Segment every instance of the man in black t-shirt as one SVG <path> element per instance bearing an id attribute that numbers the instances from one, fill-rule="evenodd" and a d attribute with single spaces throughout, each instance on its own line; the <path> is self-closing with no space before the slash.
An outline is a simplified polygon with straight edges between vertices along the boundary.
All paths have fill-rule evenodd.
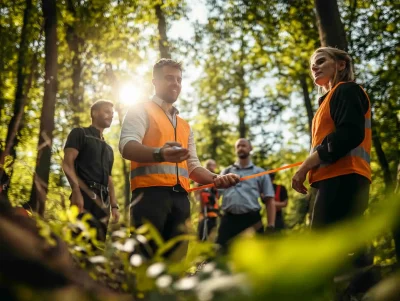
<path id="1" fill-rule="evenodd" d="M 119 220 L 119 213 L 111 173 L 114 157 L 112 148 L 104 141 L 103 134 L 104 129 L 110 127 L 113 117 L 113 105 L 110 101 L 100 100 L 92 104 L 90 113 L 92 119 L 92 123 L 89 127 L 75 128 L 69 134 L 64 150 L 63 169 L 67 177 L 72 189 L 71 200 L 71 204 L 77 206 L 80 213 L 87 212 L 91 213 L 95 219 L 92 225 L 96 226 L 98 231 L 97 238 L 101 240 L 105 240 L 110 208 L 115 223 Z"/>
<path id="2" fill-rule="evenodd" d="M 285 227 L 283 216 L 282 208 L 286 207 L 288 203 L 288 196 L 286 188 L 283 185 L 275 184 L 274 179 L 275 181 L 275 173 L 271 173 L 270 176 L 273 186 L 275 193 L 275 203 L 276 213 L 275 226 L 275 230 L 279 231 L 284 229 Z"/>

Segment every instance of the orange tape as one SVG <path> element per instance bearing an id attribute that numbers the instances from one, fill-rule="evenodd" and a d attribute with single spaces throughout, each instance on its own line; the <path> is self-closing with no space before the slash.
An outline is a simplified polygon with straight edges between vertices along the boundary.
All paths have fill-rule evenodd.
<path id="1" fill-rule="evenodd" d="M 240 178 L 240 181 L 243 181 L 248 180 L 253 178 L 262 176 L 268 174 L 291 168 L 301 165 L 304 162 L 298 162 L 296 163 L 295 163 L 287 165 L 277 168 L 259 173 L 243 177 L 244 178 Z M 204 185 L 197 187 L 192 188 L 187 191 L 190 192 L 208 188 L 214 187 L 214 184 L 212 183 L 210 184 Z"/>

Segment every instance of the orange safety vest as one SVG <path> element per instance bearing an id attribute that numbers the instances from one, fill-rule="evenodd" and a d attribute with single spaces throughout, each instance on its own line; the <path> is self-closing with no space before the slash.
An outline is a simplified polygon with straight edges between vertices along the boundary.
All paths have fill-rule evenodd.
<path id="1" fill-rule="evenodd" d="M 322 163 L 318 166 L 309 172 L 309 180 L 310 184 L 326 179 L 348 174 L 356 173 L 366 177 L 371 181 L 370 154 L 372 137 L 371 130 L 371 109 L 369 105 L 369 109 L 365 115 L 365 136 L 363 141 L 360 145 L 353 149 L 346 155 L 333 163 Z M 312 121 L 312 145 L 310 153 L 315 152 L 317 147 L 321 144 L 325 137 L 335 131 L 335 125 L 330 114 L 330 102 L 333 94 L 337 87 L 345 82 L 340 82 L 330 91 L 318 109 Z M 364 90 L 364 92 L 370 104 L 370 101 L 368 96 Z"/>
<path id="2" fill-rule="evenodd" d="M 209 189 L 205 189 L 200 191 L 201 208 L 200 217 L 201 218 L 203 218 L 204 214 L 203 214 L 205 206 L 207 209 L 207 216 L 210 217 L 218 217 L 219 207 L 218 202 L 219 194 L 218 196 L 218 191 L 215 191 L 215 195 L 211 195 L 214 193 L 210 190 L 213 189 L 213 188 Z M 210 197 L 214 198 L 213 203 L 210 201 Z"/>
<path id="3" fill-rule="evenodd" d="M 186 160 L 180 163 L 161 162 L 146 163 L 142 163 L 131 161 L 131 190 L 144 187 L 163 186 L 171 187 L 180 184 L 187 192 L 190 188 L 189 181 L 189 177 L 187 161 Z M 143 103 L 148 116 L 149 121 L 149 125 L 142 142 L 143 145 L 156 148 L 161 148 L 167 141 L 175 141 L 181 143 L 183 148 L 188 148 L 188 143 L 190 132 L 190 127 L 188 123 L 176 115 L 176 126 L 175 128 L 161 107 L 152 101 Z"/>

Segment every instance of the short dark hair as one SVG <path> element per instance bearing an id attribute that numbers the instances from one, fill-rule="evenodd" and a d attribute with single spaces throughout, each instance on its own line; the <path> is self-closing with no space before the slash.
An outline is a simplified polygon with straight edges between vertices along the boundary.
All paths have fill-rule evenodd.
<path id="1" fill-rule="evenodd" d="M 157 77 L 155 76 L 160 74 L 160 72 L 164 66 L 169 66 L 173 68 L 179 69 L 182 73 L 182 63 L 180 62 L 178 62 L 172 59 L 163 58 L 157 61 L 157 62 L 153 67 L 153 78 L 155 78 Z"/>
<path id="2" fill-rule="evenodd" d="M 101 99 L 96 101 L 91 105 L 90 110 L 90 115 L 92 119 L 93 117 L 93 112 L 98 110 L 105 105 L 110 105 L 108 106 L 114 107 L 114 106 L 113 102 L 103 99 Z"/>

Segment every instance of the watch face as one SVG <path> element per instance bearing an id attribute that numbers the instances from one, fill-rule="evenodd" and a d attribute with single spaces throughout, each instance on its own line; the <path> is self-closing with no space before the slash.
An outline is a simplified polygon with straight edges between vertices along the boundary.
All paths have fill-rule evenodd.
<path id="1" fill-rule="evenodd" d="M 159 148 L 155 150 L 153 154 L 153 156 L 155 160 L 155 161 L 160 162 L 162 161 L 161 150 L 160 148 Z"/>

